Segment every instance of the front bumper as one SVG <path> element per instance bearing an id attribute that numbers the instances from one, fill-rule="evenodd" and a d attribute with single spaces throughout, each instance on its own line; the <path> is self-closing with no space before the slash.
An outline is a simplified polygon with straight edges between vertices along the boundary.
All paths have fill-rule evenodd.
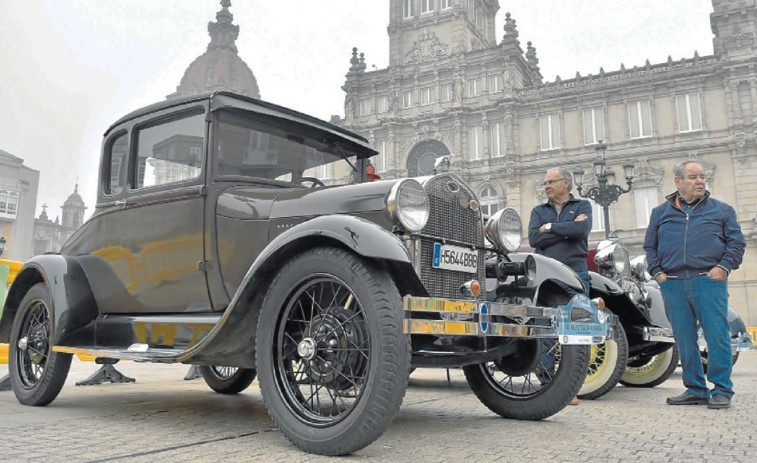
<path id="1" fill-rule="evenodd" d="M 569 345 L 581 345 L 600 344 L 612 336 L 612 318 L 584 295 L 575 295 L 568 304 L 554 308 L 550 307 L 530 306 L 492 302 L 467 301 L 405 296 L 403 302 L 405 315 L 404 333 L 412 335 L 461 336 L 530 338 L 557 339 L 560 344 Z M 455 321 L 440 319 L 416 318 L 421 313 L 454 314 L 461 320 Z M 508 323 L 499 322 L 497 317 L 505 317 L 512 321 Z"/>

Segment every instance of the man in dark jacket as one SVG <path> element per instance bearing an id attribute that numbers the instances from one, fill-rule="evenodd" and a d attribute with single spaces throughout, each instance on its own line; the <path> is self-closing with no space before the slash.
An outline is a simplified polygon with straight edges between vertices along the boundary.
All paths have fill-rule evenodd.
<path id="1" fill-rule="evenodd" d="M 535 252 L 555 259 L 567 265 L 578 273 L 585 285 L 587 295 L 589 287 L 589 279 L 587 263 L 588 251 L 588 238 L 592 225 L 592 209 L 589 201 L 577 199 L 570 193 L 572 189 L 572 176 L 566 169 L 560 168 L 548 170 L 543 183 L 548 201 L 537 206 L 532 210 L 529 225 L 529 245 L 534 248 Z"/>
<path id="2" fill-rule="evenodd" d="M 697 162 L 687 161 L 674 166 L 676 192 L 668 196 L 665 202 L 653 209 L 644 242 L 650 272 L 658 283 L 664 299 L 666 314 L 671 323 L 680 355 L 683 372 L 684 394 L 666 399 L 669 405 L 691 405 L 708 404 L 708 408 L 729 408 L 733 392 L 731 379 L 732 359 L 727 313 L 727 278 L 730 272 L 738 268 L 742 260 L 746 243 L 732 207 L 711 197 L 707 190 L 704 170 Z M 712 392 L 707 387 L 697 343 L 697 322 L 702 326 L 708 347 L 708 367 L 707 378 L 713 385 Z"/>

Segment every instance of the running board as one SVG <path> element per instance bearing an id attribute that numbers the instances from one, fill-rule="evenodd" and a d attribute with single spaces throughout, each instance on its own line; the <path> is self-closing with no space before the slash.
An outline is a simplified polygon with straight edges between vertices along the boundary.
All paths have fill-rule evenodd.
<path id="1" fill-rule="evenodd" d="M 163 363 L 180 363 L 185 356 L 186 351 L 181 350 L 149 348 L 146 344 L 134 344 L 126 349 L 56 346 L 52 347 L 54 352 L 65 353 L 101 358 L 106 358 L 124 360 L 130 360 L 140 362 Z"/>

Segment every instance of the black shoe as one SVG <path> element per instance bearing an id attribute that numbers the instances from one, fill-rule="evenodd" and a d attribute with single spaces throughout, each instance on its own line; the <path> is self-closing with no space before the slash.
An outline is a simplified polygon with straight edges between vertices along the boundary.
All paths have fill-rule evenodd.
<path id="1" fill-rule="evenodd" d="M 726 409 L 731 407 L 731 402 L 730 398 L 724 395 L 720 394 L 716 394 L 711 396 L 708 403 L 708 409 Z"/>
<path id="2" fill-rule="evenodd" d="M 677 396 L 667 398 L 666 402 L 670 405 L 704 405 L 709 403 L 707 397 L 695 395 L 691 394 L 687 392 Z"/>

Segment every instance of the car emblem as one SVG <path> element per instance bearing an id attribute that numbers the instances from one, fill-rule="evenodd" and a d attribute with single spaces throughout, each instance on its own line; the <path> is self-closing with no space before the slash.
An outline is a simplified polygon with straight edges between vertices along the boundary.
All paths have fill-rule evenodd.
<path id="1" fill-rule="evenodd" d="M 480 326 L 483 333 L 486 333 L 488 328 L 488 308 L 487 304 L 484 303 L 480 305 Z"/>
<path id="2" fill-rule="evenodd" d="M 449 181 L 447 184 L 447 188 L 452 192 L 456 192 L 458 191 L 460 187 L 459 186 L 456 182 L 452 181 Z"/>
<path id="3" fill-rule="evenodd" d="M 465 209 L 467 209 L 469 206 L 470 205 L 468 199 L 465 198 L 461 198 L 459 201 L 460 206 Z"/>
<path id="4" fill-rule="evenodd" d="M 474 211 L 478 211 L 479 207 L 479 203 L 475 200 L 471 200 L 470 203 L 470 209 Z"/>

